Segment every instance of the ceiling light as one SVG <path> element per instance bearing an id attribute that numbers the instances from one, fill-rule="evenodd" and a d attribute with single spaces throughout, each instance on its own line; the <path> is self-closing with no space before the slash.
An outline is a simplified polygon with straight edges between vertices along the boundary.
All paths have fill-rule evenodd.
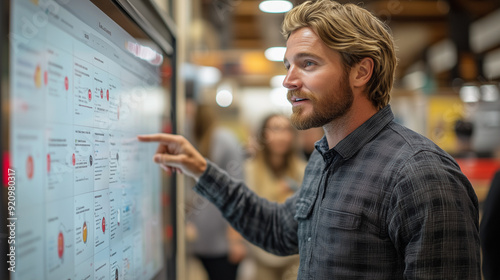
<path id="1" fill-rule="evenodd" d="M 494 102 L 498 100 L 499 98 L 499 90 L 497 86 L 495 85 L 490 85 L 492 84 L 488 85 L 482 85 L 480 88 L 482 95 L 482 100 L 488 102 Z"/>
<path id="2" fill-rule="evenodd" d="M 222 75 L 219 69 L 215 67 L 204 66 L 200 66 L 198 69 L 197 74 L 198 81 L 203 85 L 208 86 L 212 86 L 216 84 L 220 81 Z"/>
<path id="3" fill-rule="evenodd" d="M 289 11 L 293 6 L 293 4 L 289 1 L 279 0 L 281 1 L 262 1 L 259 5 L 259 9 L 264 12 L 269 13 L 284 13 Z"/>
<path id="4" fill-rule="evenodd" d="M 478 102 L 480 98 L 480 92 L 478 87 L 476 86 L 470 85 L 468 86 L 463 86 L 460 90 L 459 94 L 462 101 L 467 103 Z"/>
<path id="5" fill-rule="evenodd" d="M 233 96 L 231 91 L 227 90 L 224 89 L 217 92 L 216 97 L 216 103 L 221 107 L 227 107 L 231 105 L 233 100 Z"/>
<path id="6" fill-rule="evenodd" d="M 273 61 L 283 61 L 286 48 L 284 47 L 272 47 L 265 50 L 265 56 L 268 60 Z"/>

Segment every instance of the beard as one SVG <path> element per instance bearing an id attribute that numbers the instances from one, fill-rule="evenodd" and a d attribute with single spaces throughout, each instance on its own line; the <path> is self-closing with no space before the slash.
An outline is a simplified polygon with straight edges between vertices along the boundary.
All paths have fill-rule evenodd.
<path id="1" fill-rule="evenodd" d="M 299 130 L 304 130 L 315 127 L 321 127 L 345 115 L 349 111 L 353 104 L 354 96 L 346 74 L 341 79 L 337 89 L 329 92 L 320 99 L 317 94 L 311 93 L 307 94 L 298 90 L 292 90 L 288 92 L 288 99 L 290 100 L 293 95 L 303 98 L 307 98 L 313 107 L 311 114 L 305 115 L 302 106 L 293 107 L 291 118 L 291 122 L 294 127 Z"/>

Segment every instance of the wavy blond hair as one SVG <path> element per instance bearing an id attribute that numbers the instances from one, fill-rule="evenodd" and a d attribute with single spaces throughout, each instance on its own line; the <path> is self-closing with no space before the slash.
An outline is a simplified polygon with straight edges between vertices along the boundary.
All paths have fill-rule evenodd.
<path id="1" fill-rule="evenodd" d="M 319 0 L 315 1 L 307 1 L 296 7 L 286 14 L 282 27 L 282 32 L 287 40 L 292 32 L 304 27 L 310 27 L 328 47 L 340 53 L 344 66 L 348 70 L 366 57 L 372 58 L 374 65 L 372 76 L 367 85 L 368 91 L 368 97 L 378 110 L 384 107 L 390 102 L 390 94 L 394 81 L 395 70 L 397 63 L 393 38 L 387 26 L 368 11 L 353 4 L 347 4 L 343 5 L 331 0 Z"/>

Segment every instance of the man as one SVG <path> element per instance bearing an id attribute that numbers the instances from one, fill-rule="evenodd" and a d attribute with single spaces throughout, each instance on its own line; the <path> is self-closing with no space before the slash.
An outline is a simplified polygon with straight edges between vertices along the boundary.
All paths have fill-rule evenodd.
<path id="1" fill-rule="evenodd" d="M 288 72 L 283 84 L 289 89 L 288 98 L 293 106 L 292 122 L 299 129 L 322 126 L 326 135 L 318 142 L 306 168 L 304 181 L 299 192 L 283 204 L 274 204 L 260 198 L 246 188 L 243 183 L 232 179 L 213 164 L 207 161 L 181 136 L 160 134 L 138 137 L 142 141 L 159 141 L 160 145 L 153 160 L 171 171 L 176 170 L 198 179 L 195 190 L 217 205 L 225 217 L 243 236 L 255 244 L 277 255 L 300 254 L 299 279 L 480 279 L 480 268 L 477 199 L 470 184 L 452 158 L 426 138 L 394 122 L 389 102 L 389 93 L 392 88 L 396 62 L 393 40 L 383 24 L 364 9 L 351 4 L 344 5 L 328 0 L 306 2 L 290 11 L 284 19 L 283 30 L 288 42 L 284 60 Z"/>

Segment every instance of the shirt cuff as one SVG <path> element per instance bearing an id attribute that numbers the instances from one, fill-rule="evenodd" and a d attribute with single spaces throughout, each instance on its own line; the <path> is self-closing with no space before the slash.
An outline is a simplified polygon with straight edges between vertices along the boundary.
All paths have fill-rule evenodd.
<path id="1" fill-rule="evenodd" d="M 232 183 L 232 179 L 227 173 L 212 162 L 207 159 L 207 167 L 204 173 L 200 177 L 197 183 L 194 187 L 193 190 L 203 196 L 217 205 L 223 203 L 224 199 L 227 194 L 227 189 Z"/>

